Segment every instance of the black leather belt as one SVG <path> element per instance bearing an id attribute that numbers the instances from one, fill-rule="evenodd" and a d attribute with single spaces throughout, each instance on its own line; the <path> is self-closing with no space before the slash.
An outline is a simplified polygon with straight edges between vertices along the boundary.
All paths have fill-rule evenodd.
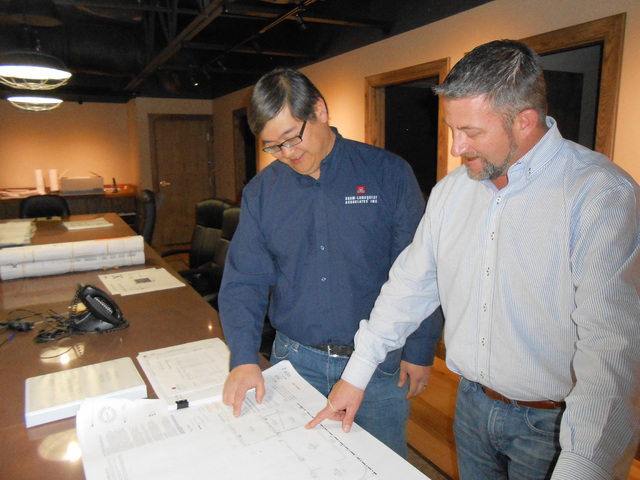
<path id="1" fill-rule="evenodd" d="M 504 403 L 514 403 L 521 406 L 526 407 L 541 409 L 553 409 L 566 406 L 564 401 L 541 400 L 539 401 L 514 401 L 491 389 L 485 386 L 482 387 L 482 388 L 487 397 L 491 398 L 491 399 L 500 401 Z"/>
<path id="2" fill-rule="evenodd" d="M 340 345 L 329 345 L 323 344 L 325 345 L 320 345 L 314 346 L 311 348 L 325 352 L 329 354 L 329 356 L 341 356 L 348 357 L 354 352 L 354 347 L 350 346 Z"/>

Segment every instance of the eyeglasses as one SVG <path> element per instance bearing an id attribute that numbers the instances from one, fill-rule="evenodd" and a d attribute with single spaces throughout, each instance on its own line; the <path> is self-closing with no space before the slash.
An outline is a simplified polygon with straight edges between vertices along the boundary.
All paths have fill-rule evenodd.
<path id="1" fill-rule="evenodd" d="M 306 126 L 307 121 L 305 120 L 302 125 L 302 127 L 298 135 L 289 139 L 288 139 L 281 143 L 276 145 L 267 146 L 262 148 L 263 151 L 270 154 L 274 154 L 280 152 L 283 147 L 288 148 L 292 147 L 301 143 L 302 141 L 302 136 Z"/>

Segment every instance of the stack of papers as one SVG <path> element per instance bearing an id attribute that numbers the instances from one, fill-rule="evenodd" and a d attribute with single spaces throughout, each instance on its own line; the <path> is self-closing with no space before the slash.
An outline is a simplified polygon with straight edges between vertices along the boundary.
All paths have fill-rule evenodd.
<path id="1" fill-rule="evenodd" d="M 70 221 L 63 222 L 63 225 L 70 231 L 90 229 L 113 227 L 113 224 L 102 217 L 90 220 Z"/>
<path id="2" fill-rule="evenodd" d="M 131 359 L 127 357 L 118 359 L 56 372 L 27 379 L 25 383 L 25 423 L 28 428 L 57 420 L 74 416 L 80 407 L 81 402 L 87 397 L 112 397 L 132 399 L 147 398 L 146 386 Z"/>
<path id="3" fill-rule="evenodd" d="M 22 198 L 33 195 L 38 194 L 37 189 L 9 189 L 5 190 L 0 190 L 0 197 L 15 198 Z"/>
<path id="4" fill-rule="evenodd" d="M 112 295 L 120 295 L 124 296 L 129 295 L 163 290 L 185 286 L 186 285 L 163 268 L 150 268 L 146 269 L 110 274 L 98 275 L 101 281 Z"/>
<path id="5" fill-rule="evenodd" d="M 31 238 L 36 230 L 32 220 L 15 220 L 0 224 L 0 247 L 7 246 L 13 246 L 26 245 L 30 244 Z"/>

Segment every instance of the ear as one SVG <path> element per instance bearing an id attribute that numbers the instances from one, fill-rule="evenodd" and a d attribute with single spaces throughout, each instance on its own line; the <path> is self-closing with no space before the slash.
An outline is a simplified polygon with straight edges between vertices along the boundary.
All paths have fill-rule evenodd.
<path id="1" fill-rule="evenodd" d="M 514 124 L 514 133 L 520 138 L 524 140 L 530 136 L 536 129 L 538 125 L 539 115 L 537 111 L 533 109 L 527 109 L 517 114 Z"/>
<path id="2" fill-rule="evenodd" d="M 317 122 L 324 123 L 328 123 L 328 111 L 325 102 L 322 98 L 318 98 L 318 99 L 314 108 L 314 112 Z"/>

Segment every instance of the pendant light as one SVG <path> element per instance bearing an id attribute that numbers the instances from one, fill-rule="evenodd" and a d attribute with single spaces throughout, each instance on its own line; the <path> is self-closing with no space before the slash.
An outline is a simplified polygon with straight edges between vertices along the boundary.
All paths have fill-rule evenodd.
<path id="1" fill-rule="evenodd" d="M 62 102 L 62 100 L 58 98 L 33 96 L 11 96 L 6 99 L 14 106 L 23 110 L 35 112 L 49 111 L 59 107 Z"/>
<path id="2" fill-rule="evenodd" d="M 54 57 L 42 53 L 38 51 L 14 51 L 9 53 L 0 54 L 0 82 L 13 88 L 32 90 L 49 90 L 57 88 L 67 83 L 71 75 L 62 61 Z"/>

